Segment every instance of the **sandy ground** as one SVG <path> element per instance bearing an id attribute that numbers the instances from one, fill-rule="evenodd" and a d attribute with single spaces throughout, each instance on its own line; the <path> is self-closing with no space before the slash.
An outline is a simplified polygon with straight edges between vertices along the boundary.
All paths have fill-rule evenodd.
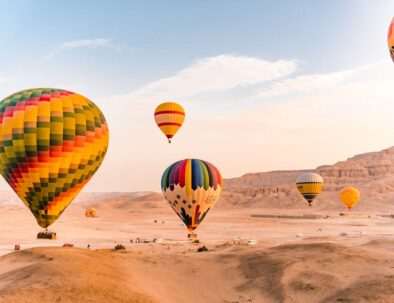
<path id="1" fill-rule="evenodd" d="M 313 210 L 275 210 L 214 208 L 197 231 L 201 243 L 189 243 L 186 238 L 187 232 L 171 209 L 160 201 L 140 202 L 130 207 L 121 200 L 98 205 L 99 218 L 89 219 L 84 217 L 84 205 L 79 204 L 71 205 L 51 229 L 56 230 L 58 237 L 57 241 L 35 239 L 39 228 L 27 209 L 22 206 L 12 205 L 0 205 L 0 302 L 158 302 L 162 303 L 201 302 L 394 302 L 394 218 L 382 217 L 375 213 L 345 212 L 344 217 L 337 212 L 317 212 Z M 146 239 L 163 238 L 165 243 L 129 243 L 138 237 Z M 124 244 L 128 250 L 122 252 L 110 250 L 118 243 Z M 245 243 L 250 239 L 257 239 L 257 245 L 248 247 Z M 73 243 L 76 248 L 59 248 L 65 243 Z M 14 244 L 20 244 L 23 250 L 13 253 Z M 197 248 L 204 245 L 208 248 L 207 252 L 198 253 Z M 240 245 L 233 241 L 235 236 L 242 238 Z M 85 249 L 89 243 L 92 250 Z M 294 216 L 283 218 L 274 216 Z"/>

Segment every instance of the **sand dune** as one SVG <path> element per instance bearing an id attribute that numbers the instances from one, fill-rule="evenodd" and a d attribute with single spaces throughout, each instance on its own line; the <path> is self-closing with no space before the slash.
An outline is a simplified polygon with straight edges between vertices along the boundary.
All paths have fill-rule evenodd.
<path id="1" fill-rule="evenodd" d="M 0 302 L 159 302 L 163 303 L 178 302 L 345 302 L 394 302 L 394 254 L 384 250 L 373 250 L 363 247 L 352 247 L 331 243 L 298 243 L 286 244 L 268 248 L 239 246 L 229 244 L 208 246 L 210 251 L 203 253 L 196 253 L 196 244 L 163 245 L 147 251 L 118 252 L 107 250 L 92 251 L 72 248 L 37 248 L 13 253 L 0 258 Z"/>
<path id="2" fill-rule="evenodd" d="M 135 207 L 131 213 L 126 202 L 133 199 L 129 197 L 99 202 L 99 218 L 91 219 L 85 218 L 82 204 L 72 205 L 52 228 L 58 232 L 58 241 L 36 240 L 35 233 L 39 230 L 29 212 L 22 206 L 1 206 L 0 220 L 3 224 L 0 230 L 0 258 L 0 302 L 153 302 L 168 303 L 227 302 L 392 302 L 394 294 L 393 218 L 355 212 L 342 216 L 337 212 L 286 210 L 215 208 L 196 232 L 200 235 L 201 244 L 192 244 L 185 241 L 187 232 L 171 209 L 157 200 L 157 208 Z M 128 241 L 137 237 L 149 239 L 160 237 L 164 239 L 164 244 L 136 244 Z M 123 243 L 127 248 L 126 253 L 109 251 L 117 243 Z M 244 244 L 248 239 L 256 239 L 259 243 L 252 248 Z M 233 245 L 233 238 L 237 235 L 241 237 L 243 245 Z M 195 252 L 200 245 L 205 245 L 210 251 L 202 253 Z M 60 248 L 66 242 L 71 242 L 79 248 Z M 21 244 L 23 251 L 11 252 L 15 243 Z M 49 245 L 58 247 L 29 248 Z M 133 201 L 142 205 L 148 201 Z M 86 250 L 87 243 L 91 245 L 92 250 Z"/>
<path id="3" fill-rule="evenodd" d="M 283 245 L 263 251 L 241 257 L 241 268 L 248 280 L 241 289 L 252 289 L 257 288 L 263 291 L 269 298 L 265 302 L 388 302 L 392 302 L 394 298 L 394 280 L 393 254 L 386 254 L 382 252 L 370 251 L 357 247 L 351 247 L 330 243 L 314 243 L 310 244 L 297 244 Z"/>
<path id="4" fill-rule="evenodd" d="M 105 251 L 95 252 L 79 249 L 47 248 L 39 248 L 17 252 L 3 257 L 0 261 L 2 272 L 0 276 L 0 302 L 129 302 L 155 302 L 139 291 L 129 272 L 122 265 L 122 258 L 117 258 Z"/>

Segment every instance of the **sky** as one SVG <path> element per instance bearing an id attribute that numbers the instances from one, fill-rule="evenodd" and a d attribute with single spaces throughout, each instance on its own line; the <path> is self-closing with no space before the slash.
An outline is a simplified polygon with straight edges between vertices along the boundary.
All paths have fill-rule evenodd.
<path id="1" fill-rule="evenodd" d="M 329 1 L 254 1 L 210 0 L 194 1 L 176 0 L 160 1 L 88 1 L 0 0 L 0 100 L 19 90 L 35 87 L 50 87 L 67 89 L 86 96 L 99 106 L 107 119 L 110 131 L 110 145 L 102 166 L 86 187 L 85 191 L 129 191 L 160 190 L 161 175 L 171 163 L 186 158 L 199 158 L 213 163 L 225 178 L 237 177 L 247 173 L 275 170 L 308 169 L 346 159 L 356 154 L 384 149 L 394 145 L 394 84 L 394 65 L 390 58 L 387 45 L 388 26 L 394 14 L 394 1 L 337 0 Z M 163 101 L 176 101 L 184 106 L 186 113 L 185 123 L 170 145 L 155 124 L 153 114 L 155 107 Z M 1 179 L 0 189 L 9 189 L 8 183 Z"/>

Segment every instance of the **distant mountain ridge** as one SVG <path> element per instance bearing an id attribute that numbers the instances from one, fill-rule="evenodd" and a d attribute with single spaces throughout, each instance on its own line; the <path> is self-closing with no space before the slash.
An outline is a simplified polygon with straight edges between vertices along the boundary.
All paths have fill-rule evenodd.
<path id="1" fill-rule="evenodd" d="M 320 166 L 315 169 L 307 170 L 276 171 L 248 174 L 238 178 L 226 179 L 224 183 L 224 195 L 227 202 L 234 205 L 244 205 L 248 207 L 278 208 L 291 207 L 306 207 L 303 199 L 299 194 L 295 186 L 295 181 L 298 175 L 307 171 L 319 173 L 323 177 L 325 184 L 325 189 L 316 201 L 315 207 L 321 209 L 338 209 L 342 208 L 337 196 L 340 189 L 346 186 L 355 186 L 361 191 L 362 197 L 356 209 L 363 210 L 394 211 L 394 147 L 377 152 L 371 152 L 354 156 L 345 161 L 341 161 L 331 165 Z"/>

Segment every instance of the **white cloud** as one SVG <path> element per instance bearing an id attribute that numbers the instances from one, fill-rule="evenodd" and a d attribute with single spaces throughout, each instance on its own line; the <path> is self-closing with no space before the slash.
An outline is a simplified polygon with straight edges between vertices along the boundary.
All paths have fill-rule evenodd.
<path id="1" fill-rule="evenodd" d="M 249 172 L 282 169 L 292 169 L 311 168 L 324 164 L 328 164 L 358 153 L 386 148 L 392 145 L 392 115 L 394 104 L 390 101 L 394 93 L 394 87 L 391 82 L 393 72 L 390 65 L 386 65 L 367 70 L 355 69 L 353 76 L 346 77 L 346 81 L 333 90 L 329 84 L 312 93 L 287 94 L 278 102 L 267 97 L 268 101 L 225 119 L 220 120 L 211 116 L 194 118 L 193 123 L 183 140 L 189 140 L 190 149 L 203 154 L 205 146 L 215 146 L 209 153 L 207 158 L 218 159 L 217 167 L 224 167 L 223 173 L 226 177 L 239 175 Z M 192 142 L 205 142 L 202 147 Z M 242 159 L 242 161 L 233 163 L 231 159 Z"/>
<path id="2" fill-rule="evenodd" d="M 53 51 L 46 57 L 51 57 L 58 53 L 71 49 L 86 48 L 108 48 L 119 49 L 119 47 L 115 45 L 112 41 L 113 40 L 102 38 L 98 38 L 94 39 L 84 39 L 65 42 L 58 46 L 53 49 Z"/>
<path id="3" fill-rule="evenodd" d="M 200 59 L 171 76 L 154 81 L 145 85 L 125 96 L 127 100 L 137 100 L 142 101 L 160 98 L 160 100 L 176 98 L 195 95 L 201 93 L 222 91 L 244 86 L 257 84 L 281 78 L 293 73 L 296 68 L 297 64 L 296 60 L 280 60 L 273 62 L 251 57 L 223 54 L 217 56 Z"/>
<path id="4" fill-rule="evenodd" d="M 341 86 L 363 71 L 380 66 L 383 62 L 375 62 L 367 65 L 352 69 L 322 74 L 317 74 L 303 75 L 292 78 L 288 78 L 280 81 L 261 91 L 255 98 L 264 97 L 271 97 L 284 95 L 292 93 L 303 93 L 305 94 L 324 89 L 334 90 L 340 88 L 337 86 Z"/>
<path id="5" fill-rule="evenodd" d="M 320 89 L 331 88 L 335 88 L 336 85 L 343 83 L 347 80 L 353 75 L 354 71 L 350 70 L 349 71 L 331 72 L 333 73 L 321 74 L 303 75 L 294 78 L 286 79 L 280 82 L 274 84 L 270 87 L 261 91 L 256 97 L 271 97 L 293 93 L 309 93 Z"/>
<path id="6" fill-rule="evenodd" d="M 77 40 L 73 41 L 65 42 L 58 48 L 61 49 L 67 49 L 74 48 L 89 47 L 93 48 L 102 47 L 112 47 L 113 45 L 110 39 L 96 38 L 98 39 L 82 40 Z"/>

